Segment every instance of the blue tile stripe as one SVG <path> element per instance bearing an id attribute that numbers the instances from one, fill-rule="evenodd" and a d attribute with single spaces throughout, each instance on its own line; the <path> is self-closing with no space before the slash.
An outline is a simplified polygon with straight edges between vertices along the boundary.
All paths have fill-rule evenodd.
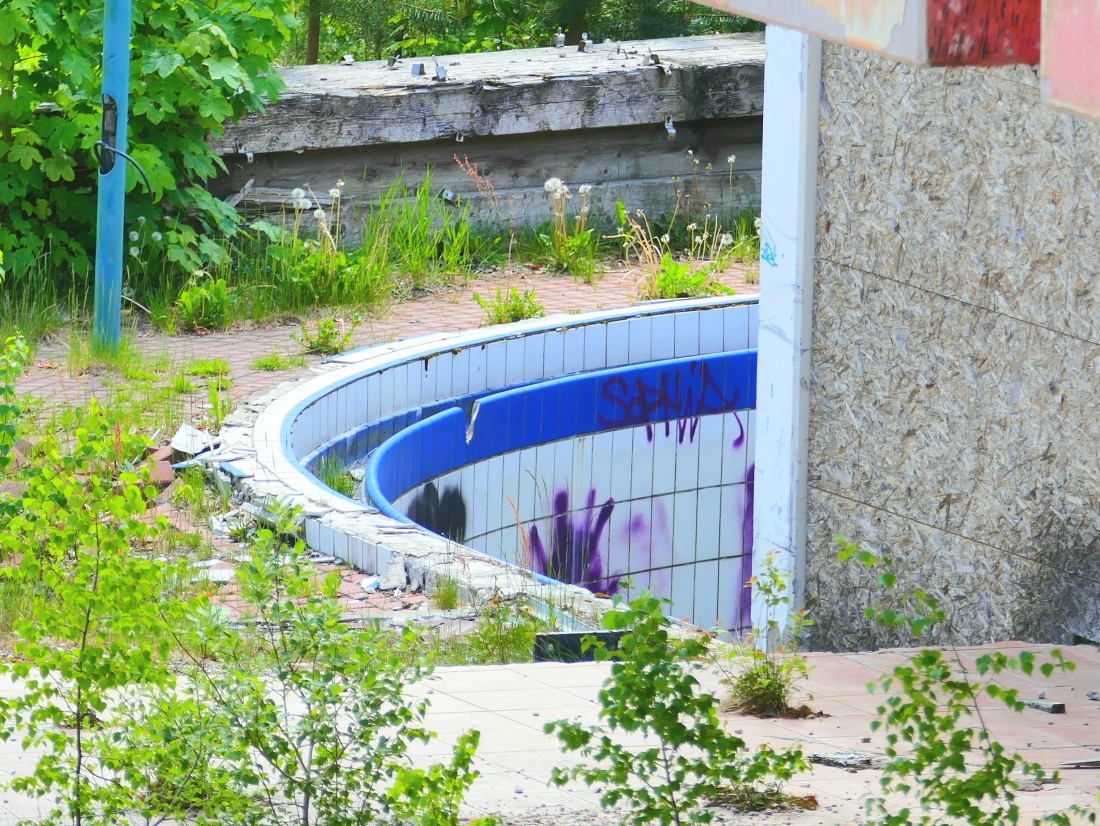
<path id="1" fill-rule="evenodd" d="M 755 408 L 757 351 L 751 350 L 666 360 L 572 375 L 484 395 L 472 406 L 473 430 L 467 442 L 468 415 L 460 404 L 421 419 L 382 443 L 370 456 L 364 483 L 365 497 L 384 514 L 407 523 L 411 521 L 391 503 L 411 490 L 454 469 L 533 446 L 602 431 Z"/>

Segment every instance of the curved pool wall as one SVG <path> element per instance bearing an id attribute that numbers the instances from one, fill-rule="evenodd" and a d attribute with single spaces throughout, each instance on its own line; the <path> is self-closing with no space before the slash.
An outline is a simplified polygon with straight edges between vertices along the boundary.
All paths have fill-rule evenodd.
<path id="1" fill-rule="evenodd" d="M 253 499 L 274 498 L 303 506 L 307 544 L 364 570 L 428 586 L 436 575 L 455 576 L 471 590 L 519 588 L 552 581 L 588 585 L 569 589 L 575 596 L 623 590 L 625 580 L 673 600 L 672 614 L 706 627 L 740 628 L 748 622 L 747 579 L 751 566 L 756 300 L 737 298 L 659 302 L 624 310 L 535 320 L 452 335 L 433 334 L 361 350 L 330 359 L 323 374 L 256 403 L 255 421 L 222 430 L 227 444 L 238 449 L 226 468 Z M 332 455 L 351 466 L 365 466 L 367 502 L 347 498 L 323 486 L 309 469 Z M 514 563 L 531 568 L 532 575 L 518 573 Z"/>

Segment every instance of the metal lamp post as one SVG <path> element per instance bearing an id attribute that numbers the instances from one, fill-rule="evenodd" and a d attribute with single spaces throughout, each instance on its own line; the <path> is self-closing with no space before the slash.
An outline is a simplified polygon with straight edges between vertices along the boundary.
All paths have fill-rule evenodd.
<path id="1" fill-rule="evenodd" d="M 97 147 L 100 163 L 97 220 L 93 344 L 99 351 L 113 351 L 119 347 L 121 326 L 122 269 L 124 245 L 124 227 L 126 164 L 118 161 L 126 158 L 131 28 L 131 0 L 105 0 L 102 100 L 103 104 L 102 135 Z"/>

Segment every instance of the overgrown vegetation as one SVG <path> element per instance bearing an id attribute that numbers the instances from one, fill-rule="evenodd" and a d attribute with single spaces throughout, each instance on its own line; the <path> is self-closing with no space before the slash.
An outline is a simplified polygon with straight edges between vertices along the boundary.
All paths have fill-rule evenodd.
<path id="1" fill-rule="evenodd" d="M 576 45 L 584 32 L 599 41 L 761 30 L 763 25 L 744 18 L 734 17 L 682 0 L 601 0 L 512 0 L 495 3 L 455 3 L 438 0 L 416 3 L 375 0 L 301 0 L 297 7 L 300 23 L 286 58 L 291 62 L 336 62 L 347 52 L 360 59 L 377 59 L 396 54 L 408 56 L 474 52 L 551 45 L 553 32 L 561 25 L 569 45 Z"/>
<path id="2" fill-rule="evenodd" d="M 356 480 L 350 473 L 344 462 L 333 453 L 322 458 L 316 465 L 315 472 L 318 479 L 327 487 L 347 497 L 353 497 L 356 489 Z"/>
<path id="3" fill-rule="evenodd" d="M 612 661 L 611 673 L 599 694 L 601 724 L 591 726 L 565 719 L 547 724 L 546 731 L 559 739 L 563 749 L 593 760 L 553 771 L 552 782 L 560 787 L 575 779 L 598 788 L 603 807 L 624 803 L 628 810 L 624 820 L 637 826 L 708 823 L 714 814 L 704 804 L 733 793 L 746 799 L 772 799 L 784 781 L 809 768 L 798 748 L 777 752 L 764 745 L 753 750 L 740 738 L 726 731 L 717 717 L 717 698 L 702 689 L 692 672 L 709 651 L 708 635 L 675 636 L 661 600 L 646 594 L 604 615 L 604 628 L 624 632 L 617 651 L 609 651 L 594 637 L 585 638 L 585 648 L 594 649 L 597 661 Z M 638 749 L 634 735 L 644 735 L 649 742 Z"/>
<path id="4" fill-rule="evenodd" d="M 793 716 L 810 712 L 808 708 L 793 709 L 791 701 L 795 684 L 809 675 L 805 659 L 797 650 L 802 637 L 813 622 L 804 609 L 794 609 L 791 603 L 790 588 L 791 574 L 781 568 L 774 553 L 768 555 L 762 574 L 749 579 L 753 598 L 763 604 L 765 614 L 762 622 L 743 643 L 726 648 L 725 656 L 717 656 L 714 661 L 724 675 L 723 681 L 729 688 L 729 695 L 723 700 L 722 708 L 760 717 Z"/>

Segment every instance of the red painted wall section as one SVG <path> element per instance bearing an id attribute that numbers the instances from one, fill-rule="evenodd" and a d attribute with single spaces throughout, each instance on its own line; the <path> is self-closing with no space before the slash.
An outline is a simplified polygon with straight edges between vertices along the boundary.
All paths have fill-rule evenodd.
<path id="1" fill-rule="evenodd" d="M 1012 64 L 1039 64 L 1042 13 L 1040 0 L 927 0 L 929 66 L 992 66 Z"/>
<path id="2" fill-rule="evenodd" d="M 1044 102 L 1058 108 L 1094 119 L 1100 119 L 1100 2 L 1096 0 L 1043 0 L 1043 54 L 1041 87 Z"/>

